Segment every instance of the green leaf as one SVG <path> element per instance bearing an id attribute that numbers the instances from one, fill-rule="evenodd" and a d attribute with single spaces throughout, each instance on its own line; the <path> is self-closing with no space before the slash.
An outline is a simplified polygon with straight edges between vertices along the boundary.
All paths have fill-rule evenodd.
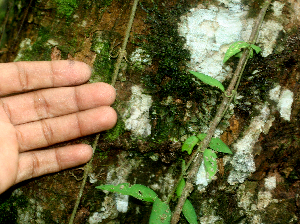
<path id="1" fill-rule="evenodd" d="M 150 217 L 149 224 L 165 224 L 170 223 L 171 219 L 171 212 L 168 204 L 162 202 L 158 197 L 154 202 Z"/>
<path id="2" fill-rule="evenodd" d="M 197 224 L 197 216 L 193 206 L 189 200 L 187 199 L 184 204 L 182 210 L 183 213 L 187 221 L 191 224 Z"/>
<path id="3" fill-rule="evenodd" d="M 182 178 L 178 185 L 177 189 L 176 190 L 176 194 L 179 198 L 180 197 L 185 186 L 185 180 Z"/>
<path id="4" fill-rule="evenodd" d="M 241 58 L 241 57 L 243 53 L 244 52 L 240 52 L 235 55 L 233 56 L 240 58 Z M 250 53 L 250 58 L 254 57 L 253 56 L 253 51 L 251 48 Z"/>
<path id="5" fill-rule="evenodd" d="M 257 54 L 261 52 L 261 48 L 253 44 L 250 45 L 252 49 L 254 49 Z"/>
<path id="6" fill-rule="evenodd" d="M 226 144 L 219 138 L 212 138 L 209 144 L 210 148 L 216 151 L 225 153 L 232 154 L 232 152 Z"/>
<path id="7" fill-rule="evenodd" d="M 189 72 L 198 78 L 205 83 L 209 85 L 217 87 L 223 91 L 224 93 L 225 89 L 224 86 L 217 80 L 209 76 L 198 72 L 190 71 Z"/>
<path id="8" fill-rule="evenodd" d="M 195 145 L 198 143 L 199 139 L 195 136 L 190 136 L 189 138 L 185 140 L 184 144 L 182 146 L 182 152 L 187 151 L 189 155 L 190 155 Z"/>
<path id="9" fill-rule="evenodd" d="M 197 138 L 201 141 L 203 141 L 207 134 L 203 133 L 199 134 L 198 133 Z"/>
<path id="10" fill-rule="evenodd" d="M 228 48 L 228 49 L 225 54 L 223 61 L 224 64 L 228 59 L 237 54 L 241 51 L 242 48 L 246 48 L 250 46 L 249 45 L 247 42 L 242 41 L 238 41 L 234 43 Z"/>
<path id="11" fill-rule="evenodd" d="M 143 185 L 137 184 L 135 184 L 131 186 L 130 185 L 129 183 L 123 183 L 116 186 L 112 185 L 103 185 L 95 187 L 98 189 L 105 190 L 112 192 L 120 193 L 125 195 L 129 195 L 141 200 L 149 202 L 153 202 L 156 200 L 157 196 L 157 195 L 154 191 L 147 187 Z"/>
<path id="12" fill-rule="evenodd" d="M 204 163 L 206 171 L 208 174 L 209 179 L 210 179 L 216 174 L 217 170 L 217 159 L 216 161 L 217 156 L 213 150 L 209 149 L 205 149 L 204 154 L 203 152 Z"/>

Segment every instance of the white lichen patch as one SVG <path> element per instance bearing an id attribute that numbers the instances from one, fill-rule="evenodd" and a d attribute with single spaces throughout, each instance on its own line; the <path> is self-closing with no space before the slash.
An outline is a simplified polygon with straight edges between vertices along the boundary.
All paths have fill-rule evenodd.
<path id="1" fill-rule="evenodd" d="M 290 121 L 290 119 L 292 108 L 294 94 L 290 90 L 286 89 L 282 91 L 279 99 L 278 106 L 279 111 L 282 118 L 288 121 Z"/>
<path id="2" fill-rule="evenodd" d="M 34 221 L 35 223 L 46 224 L 46 223 L 43 216 L 44 209 L 38 200 L 31 198 L 30 200 L 29 198 L 28 204 L 26 208 L 21 208 L 17 209 L 18 213 L 17 223 L 32 223 L 34 216 Z"/>
<path id="3" fill-rule="evenodd" d="M 252 217 L 251 224 L 262 224 L 262 222 L 263 224 L 262 219 L 260 215 L 255 215 Z"/>
<path id="4" fill-rule="evenodd" d="M 143 91 L 141 87 L 137 86 L 132 86 L 131 91 L 132 89 L 132 94 L 131 98 L 129 102 L 128 109 L 124 114 L 123 116 L 125 121 L 125 129 L 131 131 L 134 137 L 146 137 L 150 135 L 151 133 L 151 128 L 149 116 L 149 110 L 152 104 L 152 99 L 150 95 L 143 94 Z"/>
<path id="5" fill-rule="evenodd" d="M 158 183 L 154 183 L 149 186 L 156 192 L 160 192 L 161 196 L 162 194 L 161 198 L 162 200 L 166 200 L 168 195 L 171 193 L 173 188 L 172 187 L 174 186 L 175 182 L 174 178 L 171 173 L 166 173 L 165 175 L 161 175 L 159 179 L 158 178 Z"/>
<path id="6" fill-rule="evenodd" d="M 250 210 L 253 199 L 254 194 L 250 192 L 245 190 L 245 184 L 241 184 L 239 187 L 237 197 L 238 195 L 238 207 L 240 207 L 244 209 L 245 211 L 249 211 Z"/>
<path id="7" fill-rule="evenodd" d="M 105 191 L 108 195 L 104 199 L 100 211 L 93 213 L 89 218 L 89 223 L 92 224 L 101 222 L 108 218 L 113 219 L 117 217 L 119 212 L 127 212 L 128 206 L 129 196 L 124 195 L 120 194 L 110 194 L 106 191 Z M 108 171 L 107 176 L 106 184 L 118 185 L 118 184 L 127 182 L 127 178 L 130 173 L 136 168 L 140 165 L 141 161 L 140 159 L 131 159 L 127 158 L 128 154 L 127 152 L 123 152 L 118 155 L 118 167 L 110 166 Z"/>
<path id="8" fill-rule="evenodd" d="M 265 188 L 270 191 L 276 188 L 276 176 L 272 176 L 265 178 Z"/>
<path id="9" fill-rule="evenodd" d="M 125 213 L 127 212 L 128 208 L 129 195 L 127 195 L 117 194 L 116 201 L 116 207 L 118 211 L 118 212 Z"/>
<path id="10" fill-rule="evenodd" d="M 134 168 L 138 167 L 141 161 L 140 160 L 132 159 L 127 159 L 126 157 L 127 153 L 123 153 L 119 154 L 118 157 L 119 163 L 118 161 L 119 166 L 115 168 L 116 167 L 110 167 L 110 168 L 107 174 L 107 184 L 118 185 L 118 184 L 127 182 L 127 178 L 128 176 Z M 127 212 L 128 206 L 128 201 L 129 197 L 124 197 L 124 195 L 120 194 L 115 194 L 115 201 L 118 212 Z"/>
<path id="11" fill-rule="evenodd" d="M 56 40 L 52 39 L 50 39 L 45 43 L 51 46 L 58 46 L 59 44 Z"/>
<path id="12" fill-rule="evenodd" d="M 91 173 L 87 176 L 89 176 L 89 182 L 92 184 L 96 183 L 98 181 L 97 177 L 95 173 Z"/>
<path id="13" fill-rule="evenodd" d="M 278 16 L 277 17 L 282 15 L 282 11 L 285 4 L 286 3 L 282 3 L 278 1 L 274 1 L 272 4 L 272 8 L 274 13 L 274 16 Z"/>
<path id="14" fill-rule="evenodd" d="M 31 39 L 27 38 L 25 38 L 25 39 L 21 41 L 20 45 L 19 50 L 15 59 L 14 58 L 15 63 L 16 61 L 20 61 L 23 57 L 24 51 L 28 49 L 28 50 L 32 50 Z"/>
<path id="15" fill-rule="evenodd" d="M 267 207 L 272 201 L 272 194 L 268 191 L 262 191 L 258 192 L 257 204 L 257 208 L 260 210 L 261 210 Z"/>
<path id="16" fill-rule="evenodd" d="M 87 25 L 87 21 L 86 20 L 82 20 L 81 26 L 84 27 L 88 26 Z"/>
<path id="17" fill-rule="evenodd" d="M 287 89 L 282 90 L 280 85 L 276 85 L 273 89 L 270 90 L 269 95 L 270 99 L 277 103 L 277 108 L 280 113 L 280 116 L 287 121 L 290 121 L 291 114 L 293 101 L 294 96 L 293 92 Z"/>
<path id="18" fill-rule="evenodd" d="M 90 224 L 96 224 L 100 223 L 104 220 L 108 218 L 113 219 L 117 218 L 118 214 L 118 212 L 115 205 L 116 202 L 114 200 L 111 196 L 107 196 L 104 199 L 103 203 L 102 201 L 102 207 L 100 212 L 95 212 L 89 217 L 88 222 Z"/>
<path id="19" fill-rule="evenodd" d="M 276 85 L 274 88 L 269 91 L 269 98 L 277 103 L 278 103 L 281 91 L 281 87 L 280 85 Z"/>
<path id="20" fill-rule="evenodd" d="M 198 190 L 200 191 L 208 185 L 211 180 L 207 177 L 207 173 L 205 169 L 204 162 L 202 162 L 199 169 L 197 175 L 196 173 L 196 178 L 195 182 L 197 186 L 198 184 Z"/>
<path id="21" fill-rule="evenodd" d="M 263 57 L 267 57 L 268 55 L 272 54 L 274 46 L 275 46 L 277 37 L 279 33 L 279 32 L 283 30 L 283 26 L 279 23 L 275 21 L 271 20 L 267 20 L 269 21 L 263 22 L 263 23 L 260 30 L 258 38 L 258 41 L 257 41 L 262 48 L 262 55 Z"/>
<path id="22" fill-rule="evenodd" d="M 191 60 L 189 66 L 192 70 L 200 72 L 215 78 L 222 82 L 231 74 L 231 68 L 228 66 L 223 67 L 223 59 L 226 51 L 232 42 L 241 41 L 248 41 L 255 20 L 247 18 L 247 8 L 243 5 L 241 0 L 219 0 L 220 4 L 219 6 L 211 5 L 207 7 L 200 4 L 197 8 L 192 8 L 187 15 L 181 17 L 181 22 L 179 25 L 179 33 L 186 38 L 186 47 L 191 53 Z M 258 44 L 262 49 L 262 55 L 265 57 L 272 53 L 278 34 L 284 27 L 280 24 L 272 20 L 269 20 L 263 24 L 259 34 Z M 276 2 L 275 6 L 279 4 Z"/>
<path id="23" fill-rule="evenodd" d="M 243 183 L 250 174 L 256 170 L 254 160 L 254 158 L 252 154 L 253 148 L 259 137 L 261 133 L 265 130 L 264 126 L 268 123 L 270 111 L 267 105 L 257 107 L 258 111 L 260 111 L 260 115 L 253 117 L 248 128 L 244 134 L 244 136 L 236 142 L 233 146 L 236 152 L 233 157 L 231 163 L 234 169 L 230 173 L 228 179 L 228 183 L 232 185 L 239 183 Z"/>
<path id="24" fill-rule="evenodd" d="M 193 68 L 193 70 L 200 72 L 213 77 L 221 81 L 225 81 L 225 75 L 227 72 L 222 69 L 222 64 L 223 58 L 228 46 L 232 43 L 241 39 L 241 33 L 244 26 L 241 18 L 246 15 L 246 11 L 242 10 L 241 7 L 233 7 L 227 8 L 212 6 L 207 7 L 209 8 L 200 7 L 193 9 L 191 9 L 189 14 L 181 18 L 181 22 L 179 25 L 179 33 L 186 38 L 186 45 L 191 53 L 191 61 L 189 67 Z M 231 4 L 231 6 L 238 6 L 238 4 Z"/>
<path id="25" fill-rule="evenodd" d="M 143 69 L 145 65 L 150 65 L 152 61 L 150 57 L 150 55 L 146 54 L 146 53 L 142 48 L 138 48 L 131 54 L 130 59 L 131 63 L 133 67 L 141 70 Z"/>
<path id="26" fill-rule="evenodd" d="M 201 204 L 201 212 L 203 215 L 199 220 L 201 224 L 209 224 L 220 223 L 224 223 L 224 221 L 222 218 L 222 217 L 216 215 L 216 211 L 214 207 L 213 209 L 212 203 L 213 205 L 213 199 L 209 199 L 211 200 L 204 200 Z"/>

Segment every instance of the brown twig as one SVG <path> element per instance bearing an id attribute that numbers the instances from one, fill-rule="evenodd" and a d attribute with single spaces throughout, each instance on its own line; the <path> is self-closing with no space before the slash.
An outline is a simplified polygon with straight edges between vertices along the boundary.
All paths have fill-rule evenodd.
<path id="1" fill-rule="evenodd" d="M 9 1 L 8 4 L 5 16 L 2 27 L 2 31 L 0 40 L 0 44 L 2 43 L 4 36 L 5 30 L 8 20 L 11 8 L 13 7 L 14 1 Z"/>
<path id="2" fill-rule="evenodd" d="M 126 48 L 130 33 L 134 18 L 138 2 L 138 0 L 134 0 L 134 1 L 131 12 L 127 27 L 127 28 L 124 39 L 122 45 L 121 49 L 119 50 L 119 54 L 116 65 L 114 71 L 112 80 L 111 85 L 113 85 L 114 86 L 117 79 L 117 78 L 119 71 L 121 63 L 121 62 L 126 55 Z"/>
<path id="3" fill-rule="evenodd" d="M 19 38 L 19 36 L 22 30 L 25 23 L 25 21 L 28 15 L 29 10 L 33 1 L 34 0 L 30 0 L 30 1 L 25 10 L 23 13 L 23 17 L 20 23 L 20 26 L 16 35 L 14 38 L 10 48 L 8 51 L 8 53 L 6 57 L 6 58 L 7 63 L 10 59 L 10 53 L 14 48 Z"/>
<path id="4" fill-rule="evenodd" d="M 230 98 L 224 95 L 222 103 L 219 107 L 216 115 L 212 121 L 209 129 L 205 138 L 202 143 L 200 148 L 193 155 L 188 163 L 192 166 L 189 172 L 188 172 L 186 184 L 184 188 L 181 196 L 176 207 L 171 220 L 171 224 L 175 224 L 179 221 L 182 208 L 187 198 L 193 189 L 193 183 L 197 172 L 198 172 L 200 165 L 201 160 L 202 162 L 202 152 L 207 148 L 212 137 L 215 131 L 217 126 L 221 120 L 223 116 L 226 106 L 229 102 Z M 250 51 L 247 47 L 244 51 L 239 61 L 237 68 L 229 85 L 226 91 L 226 95 L 232 96 L 235 87 L 239 78 L 242 74 L 246 64 L 250 56 Z M 267 10 L 270 4 L 270 1 L 266 1 L 262 9 L 259 14 L 254 27 L 253 27 L 251 35 L 249 39 L 249 43 L 254 44 L 257 39 L 259 30 Z"/>
<path id="5" fill-rule="evenodd" d="M 120 66 L 122 60 L 125 56 L 126 48 L 134 18 L 138 2 L 138 0 L 134 0 L 134 4 L 133 4 L 131 12 L 130 17 L 122 46 L 120 50 L 118 59 L 116 64 L 115 67 L 112 80 L 111 85 L 114 86 L 117 79 L 117 76 L 119 72 Z M 85 165 L 83 178 L 80 190 L 78 196 L 77 200 L 76 200 L 74 208 L 69 221 L 69 224 L 73 224 L 74 222 L 75 217 L 83 192 L 87 179 L 89 173 L 90 173 L 92 165 L 92 162 L 94 154 L 93 155 L 90 161 Z M 93 144 L 93 152 L 95 152 L 99 140 L 100 134 L 97 134 Z"/>

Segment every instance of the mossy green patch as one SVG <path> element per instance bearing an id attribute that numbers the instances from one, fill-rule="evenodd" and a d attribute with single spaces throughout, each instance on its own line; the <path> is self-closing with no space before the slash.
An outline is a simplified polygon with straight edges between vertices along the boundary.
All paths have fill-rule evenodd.
<path id="1" fill-rule="evenodd" d="M 153 102 L 151 117 L 154 122 L 152 133 L 154 133 L 150 138 L 160 141 L 167 140 L 171 138 L 179 139 L 183 135 L 195 131 L 191 126 L 198 126 L 205 123 L 211 119 L 205 119 L 202 115 L 208 115 L 209 118 L 215 113 L 214 105 L 218 103 L 217 95 L 221 92 L 217 90 L 211 90 L 211 88 L 205 85 L 196 83 L 193 79 L 192 75 L 187 72 L 187 65 L 190 60 L 190 53 L 185 47 L 186 39 L 178 34 L 178 24 L 180 20 L 180 16 L 187 12 L 191 4 L 187 1 L 182 0 L 171 9 L 161 8 L 154 4 L 154 5 L 144 3 L 140 6 L 147 12 L 147 18 L 146 22 L 150 25 L 150 34 L 142 36 L 136 36 L 135 43 L 147 52 L 152 60 L 151 69 L 147 69 L 142 76 L 142 80 L 147 89 L 153 96 L 154 104 Z M 198 102 L 192 109 L 199 112 L 197 115 L 186 116 L 188 112 L 186 106 L 188 101 Z M 172 96 L 172 101 L 168 103 L 164 103 L 169 96 Z"/>
<path id="2" fill-rule="evenodd" d="M 287 223 L 298 223 L 298 219 L 296 215 L 297 211 L 296 207 L 294 205 L 295 202 L 291 200 L 287 200 L 280 203 L 271 203 L 265 210 L 265 211 L 262 216 L 262 222 L 265 223 L 272 223 L 276 224 Z"/>
<path id="3" fill-rule="evenodd" d="M 0 196 L 0 223 L 16 223 L 18 215 L 18 210 L 25 208 L 26 208 L 28 202 L 27 198 L 23 195 L 18 196 L 14 195 L 9 196 L 8 197 L 7 192 Z"/>
<path id="4" fill-rule="evenodd" d="M 69 18 L 74 12 L 78 7 L 78 1 L 76 0 L 54 0 L 57 6 L 57 10 L 58 16 L 62 18 L 63 17 Z"/>
<path id="5" fill-rule="evenodd" d="M 102 82 L 111 83 L 112 76 L 114 67 L 113 68 L 113 63 L 115 63 L 111 60 L 110 49 L 110 43 L 106 34 L 99 33 L 95 33 L 93 36 L 92 47 L 91 45 L 91 50 L 98 54 L 97 55 L 93 65 L 93 69 L 92 76 L 90 80 L 90 82 Z"/>
<path id="6" fill-rule="evenodd" d="M 124 121 L 120 118 L 119 118 L 116 125 L 115 126 L 115 127 L 109 130 L 105 133 L 105 140 L 106 140 L 110 142 L 114 141 L 121 135 L 125 132 L 125 125 Z"/>
<path id="7" fill-rule="evenodd" d="M 23 50 L 21 48 L 21 55 L 18 59 L 18 60 L 27 61 L 47 61 L 51 60 L 51 45 L 47 44 L 46 44 L 50 37 L 50 30 L 46 28 L 42 27 L 39 30 L 37 39 L 33 44 L 31 47 L 27 47 L 27 48 Z"/>

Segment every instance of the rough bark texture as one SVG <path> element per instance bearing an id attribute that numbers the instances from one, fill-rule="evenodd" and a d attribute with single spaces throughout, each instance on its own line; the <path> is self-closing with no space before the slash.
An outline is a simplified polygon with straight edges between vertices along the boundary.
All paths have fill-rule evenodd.
<path id="1" fill-rule="evenodd" d="M 206 9 L 210 7 L 227 8 L 221 4 L 194 0 L 156 1 L 157 7 L 147 0 L 138 5 L 127 49 L 127 60 L 121 66 L 121 74 L 116 82 L 118 97 L 115 107 L 120 115 L 119 122 L 114 130 L 101 134 L 93 163 L 93 170 L 86 187 L 74 223 L 92 223 L 93 219 L 107 223 L 111 221 L 122 223 L 148 223 L 152 205 L 129 198 L 129 207 L 127 212 L 123 213 L 117 210 L 116 201 L 119 197 L 94 189 L 100 184 L 125 182 L 142 184 L 151 187 L 164 201 L 171 190 L 180 172 L 181 159 L 187 159 L 189 155 L 181 152 L 181 142 L 192 133 L 189 128 L 204 127 L 216 112 L 216 106 L 220 101 L 220 92 L 202 84 L 196 84 L 185 72 L 190 55 L 182 48 L 183 39 L 176 32 L 180 16 L 186 13 L 189 8 Z M 276 40 L 272 54 L 266 57 L 256 56 L 249 60 L 237 94 L 243 96 L 235 107 L 218 127 L 224 131 L 220 138 L 234 151 L 233 156 L 218 155 L 218 173 L 205 189 L 194 185 L 194 190 L 189 199 L 194 207 L 200 223 L 297 223 L 300 219 L 299 209 L 300 205 L 300 129 L 299 61 L 300 41 L 298 28 L 300 15 L 298 3 L 293 1 L 275 2 L 266 15 L 266 22 L 275 21 L 281 24 L 285 32 L 280 32 Z M 0 51 L 0 62 L 19 60 L 46 60 L 71 59 L 83 61 L 90 65 L 94 71 L 91 81 L 100 81 L 111 82 L 115 61 L 115 55 L 121 44 L 129 17 L 132 1 L 109 0 L 103 1 L 68 1 L 64 4 L 57 0 L 21 1 L 16 1 L 9 14 L 4 13 L 8 5 L 3 6 L 4 11 L 0 20 L 5 28 Z M 67 223 L 79 191 L 80 181 L 83 171 L 79 169 L 74 169 L 50 175 L 23 183 L 0 196 L 0 223 Z M 267 105 L 270 111 L 264 131 L 260 131 L 251 153 L 255 164 L 255 170 L 242 183 L 228 184 L 228 178 L 234 168 L 234 157 L 239 149 L 238 144 L 249 132 L 256 118 L 262 110 L 258 105 Z M 127 109 L 138 99 L 142 102 L 149 100 L 150 94 L 152 103 L 147 113 L 151 127 L 151 135 L 146 137 L 134 136 L 133 132 L 126 129 L 126 119 L 134 112 Z M 293 93 L 293 99 L 290 122 L 282 117 L 276 99 L 270 97 L 269 90 L 273 89 L 277 84 L 281 86 L 279 95 L 288 90 Z M 131 56 L 140 45 L 152 56 L 151 62 L 135 63 Z M 248 16 L 254 18 L 260 10 L 260 3 L 256 1 L 247 3 L 249 8 Z M 83 142 L 92 144 L 95 135 L 62 144 L 70 144 Z M 139 95 L 134 95 L 132 91 L 137 89 L 136 85 L 143 88 Z M 282 6 L 282 16 L 275 16 L 276 10 Z M 179 223 L 186 223 L 185 219 L 181 215 Z M 232 60 L 230 64 L 234 69 L 236 61 Z M 171 211 L 176 206 L 171 202 Z"/>

